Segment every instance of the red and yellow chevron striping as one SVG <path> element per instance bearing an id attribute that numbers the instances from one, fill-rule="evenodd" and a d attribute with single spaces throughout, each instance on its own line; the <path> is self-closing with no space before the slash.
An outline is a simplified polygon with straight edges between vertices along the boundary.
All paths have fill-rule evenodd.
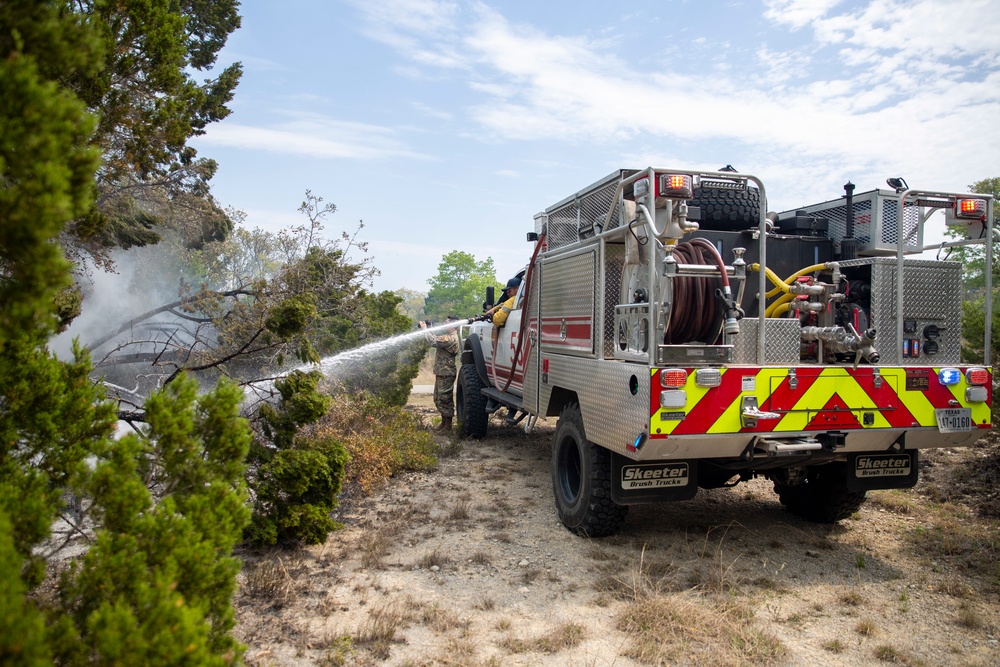
<path id="1" fill-rule="evenodd" d="M 961 381 L 948 387 L 938 380 L 939 367 L 872 367 L 846 367 L 746 368 L 738 367 L 721 369 L 721 383 L 715 388 L 698 387 L 695 381 L 695 369 L 688 369 L 688 379 L 683 389 L 686 394 L 686 407 L 660 408 L 660 369 L 651 369 L 650 414 L 650 437 L 655 438 L 701 434 L 789 432 L 860 429 L 937 428 L 935 410 L 943 408 L 971 408 L 973 428 L 990 429 L 991 379 L 986 383 L 987 399 L 982 403 L 967 402 L 965 398 L 966 384 L 963 367 Z M 741 416 L 743 396 L 755 396 L 760 411 L 780 414 L 781 418 L 758 421 L 756 426 L 743 428 Z"/>

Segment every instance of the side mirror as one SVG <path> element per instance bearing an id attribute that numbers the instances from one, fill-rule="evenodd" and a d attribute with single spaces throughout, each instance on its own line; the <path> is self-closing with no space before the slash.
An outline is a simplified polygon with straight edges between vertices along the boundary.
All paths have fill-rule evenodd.
<path id="1" fill-rule="evenodd" d="M 486 300 L 483 306 L 484 311 L 490 309 L 495 303 L 495 287 L 491 285 L 486 287 Z"/>
<path id="2" fill-rule="evenodd" d="M 527 235 L 527 241 L 530 242 L 537 242 L 539 238 L 539 234 L 536 232 L 528 232 Z"/>

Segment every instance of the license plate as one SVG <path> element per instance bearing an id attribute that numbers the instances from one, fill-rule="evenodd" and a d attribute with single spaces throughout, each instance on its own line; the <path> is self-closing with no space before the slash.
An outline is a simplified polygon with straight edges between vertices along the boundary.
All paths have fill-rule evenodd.
<path id="1" fill-rule="evenodd" d="M 957 409 L 936 409 L 935 412 L 939 432 L 945 433 L 962 432 L 972 431 L 971 408 L 959 408 Z"/>

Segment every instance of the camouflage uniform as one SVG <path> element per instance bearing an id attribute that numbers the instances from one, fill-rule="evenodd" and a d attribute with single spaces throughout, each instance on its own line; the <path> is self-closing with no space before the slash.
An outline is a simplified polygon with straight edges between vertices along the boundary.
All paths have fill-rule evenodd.
<path id="1" fill-rule="evenodd" d="M 441 335 L 427 334 L 428 341 L 432 347 L 436 348 L 434 367 L 434 373 L 436 377 L 434 392 L 434 403 L 443 418 L 451 419 L 454 412 L 454 385 L 457 373 L 456 368 L 456 357 L 460 350 L 460 342 L 457 330 L 453 330 Z"/>

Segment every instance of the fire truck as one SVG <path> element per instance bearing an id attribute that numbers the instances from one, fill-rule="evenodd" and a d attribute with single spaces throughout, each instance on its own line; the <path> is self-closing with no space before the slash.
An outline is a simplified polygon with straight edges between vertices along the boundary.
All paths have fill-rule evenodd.
<path id="1" fill-rule="evenodd" d="M 466 437 L 485 437 L 493 412 L 530 430 L 538 418 L 557 416 L 551 462 L 555 504 L 565 527 L 578 534 L 601 537 L 621 530 L 629 505 L 691 499 L 699 488 L 721 488 L 763 475 L 789 511 L 810 521 L 833 523 L 856 512 L 870 489 L 910 488 L 917 482 L 919 450 L 972 444 L 991 427 L 990 299 L 986 299 L 983 363 L 962 363 L 962 264 L 940 256 L 954 246 L 984 245 L 986 294 L 992 294 L 993 201 L 990 196 L 910 189 L 902 179 L 889 179 L 886 187 L 857 193 L 849 182 L 841 197 L 781 212 L 765 212 L 766 190 L 759 178 L 730 169 L 702 171 L 653 168 L 618 170 L 535 215 L 534 248 L 508 319 L 494 338 L 492 322 L 474 321 L 464 341 L 456 393 L 460 429 Z M 925 229 L 956 230 L 944 242 L 924 246 Z M 489 289 L 485 306 L 493 306 L 494 290 Z"/>

